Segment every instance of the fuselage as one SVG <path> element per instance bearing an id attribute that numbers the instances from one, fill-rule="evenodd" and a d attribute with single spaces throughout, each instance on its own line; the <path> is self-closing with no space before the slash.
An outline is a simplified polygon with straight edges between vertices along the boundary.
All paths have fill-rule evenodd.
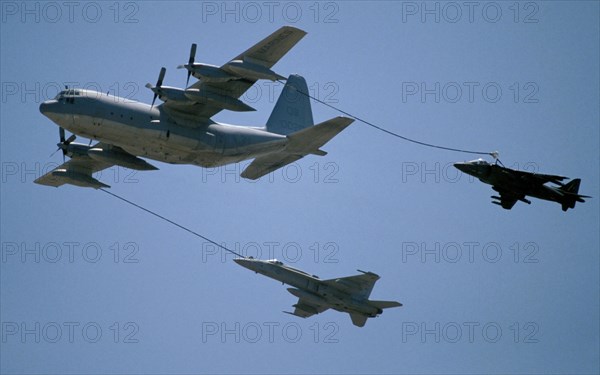
<path id="1" fill-rule="evenodd" d="M 502 190 L 510 191 L 525 196 L 529 196 L 541 199 L 562 203 L 564 196 L 558 189 L 541 184 L 532 184 L 520 178 L 510 169 L 493 164 L 472 162 L 468 163 L 458 163 L 454 165 L 462 171 L 477 178 L 484 183 L 491 185 Z"/>
<path id="2" fill-rule="evenodd" d="M 558 202 L 560 202 L 563 195 L 558 192 L 558 189 L 549 186 L 537 184 L 529 184 L 522 181 L 507 169 L 497 165 L 490 165 L 488 175 L 480 179 L 481 181 L 491 185 L 496 186 L 522 194 L 540 199 Z"/>
<path id="3" fill-rule="evenodd" d="M 263 128 L 258 128 L 221 124 L 208 119 L 191 123 L 182 119 L 180 123 L 160 106 L 151 107 L 147 104 L 90 90 L 70 89 L 62 92 L 54 99 L 46 101 L 40 105 L 40 111 L 58 125 L 77 135 L 120 147 L 130 154 L 173 164 L 190 164 L 206 167 L 213 167 L 238 162 L 283 149 L 286 143 L 286 137 L 281 135 L 268 132 Z"/>
<path id="4" fill-rule="evenodd" d="M 335 310 L 342 312 L 356 312 L 373 317 L 377 316 L 383 311 L 370 304 L 368 300 L 364 298 L 357 298 L 335 287 L 335 282 L 321 280 L 317 277 L 306 273 L 302 271 L 286 265 L 279 261 L 275 260 L 267 260 L 267 261 L 246 258 L 242 259 L 235 259 L 236 263 L 241 265 L 256 272 L 298 289 L 287 289 L 298 298 L 310 300 L 320 305 L 326 305 Z"/>

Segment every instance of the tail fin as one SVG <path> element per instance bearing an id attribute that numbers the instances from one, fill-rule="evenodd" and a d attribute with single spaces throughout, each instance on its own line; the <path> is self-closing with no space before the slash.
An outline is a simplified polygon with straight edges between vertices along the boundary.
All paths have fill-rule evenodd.
<path id="1" fill-rule="evenodd" d="M 581 181 L 581 179 L 574 179 L 568 183 L 560 188 L 561 191 L 576 194 L 578 193 Z"/>
<path id="2" fill-rule="evenodd" d="M 273 133 L 284 135 L 290 134 L 314 125 L 310 100 L 308 96 L 308 88 L 305 79 L 299 75 L 290 75 L 276 104 L 271 115 L 268 120 L 266 126 L 266 130 Z"/>
<path id="3" fill-rule="evenodd" d="M 561 203 L 563 211 L 567 211 L 570 208 L 574 208 L 577 201 L 578 202 L 585 202 L 584 198 L 591 198 L 588 196 L 578 194 L 579 189 L 581 181 L 581 179 L 574 179 L 565 185 L 560 187 L 559 190 L 565 194 Z"/>

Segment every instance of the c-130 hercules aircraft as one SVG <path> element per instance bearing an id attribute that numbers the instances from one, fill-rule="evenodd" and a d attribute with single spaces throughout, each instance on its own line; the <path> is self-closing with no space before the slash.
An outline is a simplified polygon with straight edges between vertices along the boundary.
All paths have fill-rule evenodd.
<path id="1" fill-rule="evenodd" d="M 222 66 L 195 63 L 196 44 L 192 45 L 189 62 L 179 67 L 188 69 L 188 83 L 191 74 L 200 80 L 186 89 L 162 86 L 166 68 L 162 68 L 156 85 L 145 85 L 155 93 L 152 105 L 145 104 L 90 90 L 67 89 L 40 105 L 40 111 L 60 126 L 60 142 L 58 148 L 71 159 L 34 181 L 39 184 L 57 187 L 66 184 L 97 188 L 110 187 L 92 177 L 93 173 L 115 165 L 138 170 L 158 169 L 139 157 L 143 157 L 173 164 L 191 164 L 203 167 L 215 167 L 255 158 L 241 174 L 243 178 L 256 179 L 310 154 L 323 156 L 327 153 L 320 148 L 354 121 L 348 117 L 339 117 L 314 125 L 306 80 L 297 74 L 289 76 L 273 111 L 264 128 L 245 127 L 216 123 L 210 118 L 224 109 L 235 111 L 251 111 L 255 110 L 238 99 L 259 79 L 277 80 L 286 79 L 271 70 L 272 66 L 286 54 L 307 32 L 286 25 Z M 77 135 L 100 141 L 93 146 L 73 142 Z M 74 134 L 65 140 L 65 128 Z M 153 106 L 157 97 L 165 103 Z"/>

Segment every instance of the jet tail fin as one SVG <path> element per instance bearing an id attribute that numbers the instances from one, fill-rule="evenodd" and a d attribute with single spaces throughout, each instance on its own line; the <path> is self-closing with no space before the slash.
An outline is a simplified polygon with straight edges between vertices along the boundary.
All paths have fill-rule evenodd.
<path id="1" fill-rule="evenodd" d="M 266 124 L 266 130 L 272 133 L 287 135 L 312 126 L 314 125 L 310 100 L 308 96 L 308 88 L 305 79 L 299 75 L 290 75 Z"/>
<path id="2" fill-rule="evenodd" d="M 560 191 L 576 194 L 578 193 L 581 181 L 581 179 L 573 179 L 573 180 L 563 186 L 560 187 Z"/>
<path id="3" fill-rule="evenodd" d="M 578 193 L 581 181 L 581 179 L 574 179 L 563 186 L 560 187 L 559 190 L 564 193 L 564 197 L 562 201 L 562 210 L 566 211 L 570 208 L 574 208 L 577 201 L 578 202 L 585 202 L 584 198 L 591 198 L 590 196 L 580 195 Z"/>

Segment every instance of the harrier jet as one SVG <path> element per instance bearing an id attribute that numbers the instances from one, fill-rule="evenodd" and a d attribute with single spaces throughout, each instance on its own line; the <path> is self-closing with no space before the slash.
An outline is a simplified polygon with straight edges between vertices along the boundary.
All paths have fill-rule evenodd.
<path id="1" fill-rule="evenodd" d="M 286 265 L 276 260 L 259 260 L 249 257 L 234 259 L 236 263 L 246 268 L 294 287 L 287 289 L 291 294 L 299 298 L 298 303 L 294 305 L 295 309 L 293 313 L 287 311 L 286 313 L 304 318 L 323 312 L 330 308 L 342 312 L 349 312 L 353 324 L 360 327 L 364 326 L 368 318 L 375 317 L 382 313 L 383 309 L 402 306 L 398 301 L 383 301 L 369 300 L 368 298 L 379 276 L 371 272 L 359 271 L 363 274 L 354 276 L 325 280 L 320 280 L 317 276 L 308 274 L 302 271 Z"/>
<path id="2" fill-rule="evenodd" d="M 463 172 L 478 178 L 482 182 L 492 185 L 492 188 L 501 195 L 492 197 L 492 202 L 508 210 L 512 208 L 517 201 L 532 204 L 525 196 L 530 196 L 541 199 L 558 202 L 564 211 L 575 207 L 576 202 L 586 202 L 582 199 L 590 196 L 578 195 L 581 179 L 574 179 L 566 184 L 562 183 L 567 177 L 526 172 L 511 169 L 495 164 L 491 164 L 481 159 L 473 161 L 453 164 L 455 167 Z M 559 186 L 545 186 L 549 182 Z"/>
<path id="3" fill-rule="evenodd" d="M 327 155 L 320 148 L 354 121 L 350 118 L 339 117 L 314 125 L 307 84 L 304 78 L 298 75 L 289 76 L 281 94 L 265 126 L 260 128 L 229 125 L 215 122 L 211 118 L 222 110 L 239 111 L 255 110 L 238 98 L 260 79 L 278 81 L 286 79 L 270 69 L 307 33 L 294 27 L 283 27 L 220 67 L 195 62 L 196 44 L 192 45 L 188 63 L 179 67 L 188 70 L 188 82 L 191 75 L 200 80 L 185 89 L 163 86 L 165 67 L 161 69 L 156 85 L 145 85 L 155 93 L 151 105 L 90 90 L 67 89 L 40 105 L 40 111 L 59 126 L 60 141 L 58 148 L 69 160 L 36 180 L 38 184 L 58 187 L 64 184 L 96 188 L 110 187 L 91 176 L 96 172 L 115 165 L 138 170 L 158 169 L 141 158 L 146 158 L 173 164 L 189 164 L 205 167 L 214 167 L 254 159 L 240 175 L 245 178 L 256 179 L 308 155 Z M 77 135 L 91 139 L 89 145 L 73 142 Z M 165 103 L 154 106 L 157 97 Z M 65 129 L 74 134 L 66 139 Z M 99 142 L 92 146 L 93 139 Z"/>

